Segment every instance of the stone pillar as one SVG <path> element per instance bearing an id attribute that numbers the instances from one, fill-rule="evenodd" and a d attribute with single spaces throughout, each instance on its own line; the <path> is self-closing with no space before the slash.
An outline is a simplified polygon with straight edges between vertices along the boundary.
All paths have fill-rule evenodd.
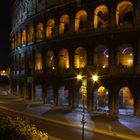
<path id="1" fill-rule="evenodd" d="M 46 19 L 47 18 L 43 17 L 43 40 L 46 41 Z"/>
<path id="2" fill-rule="evenodd" d="M 54 66 L 56 71 L 58 71 L 58 60 L 59 62 L 58 57 L 58 52 L 56 50 L 54 53 Z"/>
<path id="3" fill-rule="evenodd" d="M 55 35 L 53 36 L 58 36 L 59 34 L 59 24 L 60 20 L 59 22 L 59 17 L 56 17 L 55 24 Z"/>
<path id="4" fill-rule="evenodd" d="M 56 82 L 54 86 L 53 84 L 54 96 L 54 106 L 58 106 L 58 85 L 57 87 Z"/>
<path id="5" fill-rule="evenodd" d="M 87 84 L 87 108 L 88 112 L 92 112 L 93 110 L 93 82 L 91 81 L 90 80 Z"/>
<path id="6" fill-rule="evenodd" d="M 68 86 L 69 88 L 69 105 L 71 109 L 74 109 L 74 81 L 70 81 Z"/>
<path id="7" fill-rule="evenodd" d="M 139 19 L 140 15 L 140 1 L 138 0 L 134 0 L 133 4 L 134 6 L 134 24 L 138 26 L 140 26 L 140 17 Z"/>
<path id="8" fill-rule="evenodd" d="M 26 34 L 26 46 L 28 46 L 28 26 L 26 24 L 26 30 L 25 28 Z"/>
<path id="9" fill-rule="evenodd" d="M 70 33 L 73 33 L 74 32 L 75 22 L 75 18 L 73 12 L 71 12 L 70 15 Z"/>
<path id="10" fill-rule="evenodd" d="M 34 23 L 33 26 L 34 32 L 33 43 L 36 44 L 36 23 Z"/>
<path id="11" fill-rule="evenodd" d="M 93 50 L 91 48 L 87 48 L 87 67 L 92 67 L 93 65 Z"/>
<path id="12" fill-rule="evenodd" d="M 134 83 L 135 86 L 132 86 L 135 88 L 132 90 L 134 102 L 134 115 L 140 117 L 140 96 L 139 92 L 140 90 L 138 80 L 137 83 Z"/>
<path id="13" fill-rule="evenodd" d="M 88 21 L 87 25 L 88 23 L 87 28 L 88 30 L 92 30 L 94 28 L 93 24 L 93 20 L 94 16 L 93 9 L 90 9 L 86 12 L 88 12 L 87 23 Z"/>
<path id="14" fill-rule="evenodd" d="M 137 47 L 137 56 L 135 57 L 136 59 L 137 60 L 136 73 L 138 73 L 139 75 L 140 71 L 140 39 L 139 37 L 136 45 Z M 134 51 L 134 53 L 135 53 L 135 52 Z M 136 57 L 137 57 L 138 58 L 136 58 Z"/>
<path id="15" fill-rule="evenodd" d="M 113 0 L 110 2 L 110 7 L 108 9 L 110 15 L 108 16 L 110 17 L 109 20 L 110 18 L 109 22 L 109 26 L 110 28 L 114 28 L 116 24 L 116 19 L 115 21 L 116 17 L 115 18 L 116 14 L 116 6 Z"/>
<path id="16" fill-rule="evenodd" d="M 69 66 L 70 70 L 73 70 L 74 68 L 74 50 L 72 49 L 73 50 L 69 50 Z"/>
<path id="17" fill-rule="evenodd" d="M 35 101 L 35 52 L 36 51 L 32 50 L 32 69 L 31 67 L 32 72 L 31 77 L 32 75 L 32 101 Z"/>
<path id="18" fill-rule="evenodd" d="M 109 87 L 109 91 L 108 89 L 109 93 L 109 111 L 110 115 L 115 116 L 119 115 L 118 114 L 118 93 L 117 92 L 119 91 L 118 88 L 114 87 Z"/>

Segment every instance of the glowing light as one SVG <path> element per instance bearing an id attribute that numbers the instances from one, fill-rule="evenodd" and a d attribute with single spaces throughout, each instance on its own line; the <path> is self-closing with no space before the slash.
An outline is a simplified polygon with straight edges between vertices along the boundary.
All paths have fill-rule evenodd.
<path id="1" fill-rule="evenodd" d="M 98 81 L 98 76 L 97 75 L 93 75 L 92 78 L 93 81 Z"/>
<path id="2" fill-rule="evenodd" d="M 77 75 L 77 79 L 81 80 L 82 79 L 82 75 Z"/>

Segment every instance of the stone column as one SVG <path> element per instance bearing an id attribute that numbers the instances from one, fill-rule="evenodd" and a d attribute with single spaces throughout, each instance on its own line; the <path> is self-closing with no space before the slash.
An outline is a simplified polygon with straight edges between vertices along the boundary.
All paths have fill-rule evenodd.
<path id="1" fill-rule="evenodd" d="M 35 99 L 35 52 L 36 51 L 32 50 L 32 69 L 31 67 L 32 75 L 31 73 L 32 79 L 32 101 L 36 100 Z"/>
<path id="2" fill-rule="evenodd" d="M 140 15 L 140 1 L 138 0 L 134 0 L 133 4 L 134 6 L 134 24 L 138 26 L 140 26 L 140 17 L 139 19 Z"/>
<path id="3" fill-rule="evenodd" d="M 110 115 L 117 116 L 118 114 L 118 93 L 117 92 L 119 91 L 117 87 L 116 89 L 115 85 L 114 87 L 109 87 L 109 91 L 108 89 L 109 93 L 109 111 Z"/>
<path id="4" fill-rule="evenodd" d="M 71 12 L 70 15 L 70 33 L 73 33 L 74 31 L 75 22 L 75 18 L 73 12 Z"/>
<path id="5" fill-rule="evenodd" d="M 57 87 L 56 82 L 53 86 L 54 94 L 54 106 L 58 106 L 58 85 Z"/>
<path id="6" fill-rule="evenodd" d="M 68 85 L 69 89 L 69 105 L 71 109 L 74 109 L 74 81 L 70 81 Z"/>
<path id="7" fill-rule="evenodd" d="M 88 23 L 87 28 L 88 30 L 92 30 L 94 28 L 93 23 L 94 13 L 92 9 L 90 9 L 86 12 L 88 12 L 87 23 L 88 21 L 87 25 Z"/>
<path id="8" fill-rule="evenodd" d="M 136 64 L 137 63 L 136 69 L 136 73 L 139 74 L 140 74 L 140 36 L 137 41 L 137 45 L 136 43 L 137 49 L 137 53 L 136 51 L 137 56 L 134 58 L 138 59 L 137 60 Z M 134 53 L 135 53 L 135 52 L 134 51 Z M 136 58 L 136 57 L 137 57 L 138 58 Z"/>
<path id="9" fill-rule="evenodd" d="M 92 112 L 93 110 L 93 93 L 94 95 L 93 90 L 93 81 L 89 81 L 87 84 L 87 108 L 88 112 Z"/>
<path id="10" fill-rule="evenodd" d="M 69 50 L 69 66 L 70 70 L 73 70 L 74 68 L 74 50 L 72 49 L 73 50 Z"/>

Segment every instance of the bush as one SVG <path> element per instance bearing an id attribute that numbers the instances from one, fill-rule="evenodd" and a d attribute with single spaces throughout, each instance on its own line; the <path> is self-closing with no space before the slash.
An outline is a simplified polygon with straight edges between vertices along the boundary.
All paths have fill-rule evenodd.
<path id="1" fill-rule="evenodd" d="M 7 116 L 3 116 L 5 117 L 0 117 L 0 140 L 48 140 L 48 134 L 40 131 L 35 127 L 35 125 L 30 124 L 25 120 L 23 120 L 23 119 L 19 117 L 14 118 Z"/>

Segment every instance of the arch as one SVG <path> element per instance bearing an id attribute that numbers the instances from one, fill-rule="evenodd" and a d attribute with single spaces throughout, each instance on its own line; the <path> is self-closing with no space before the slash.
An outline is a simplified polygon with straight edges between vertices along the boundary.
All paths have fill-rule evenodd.
<path id="1" fill-rule="evenodd" d="M 45 100 L 47 104 L 54 105 L 54 91 L 53 86 L 48 86 L 46 90 Z"/>
<path id="2" fill-rule="evenodd" d="M 54 19 L 50 19 L 47 21 L 46 32 L 46 37 L 49 38 L 53 37 L 53 36 L 55 33 L 55 20 Z"/>
<path id="3" fill-rule="evenodd" d="M 127 0 L 123 1 L 119 3 L 118 4 L 116 8 L 116 24 L 119 25 L 125 24 L 128 23 L 126 24 L 131 23 L 132 25 L 133 21 L 133 4 L 129 1 L 125 1 Z"/>
<path id="4" fill-rule="evenodd" d="M 65 85 L 63 85 L 59 87 L 58 92 L 58 105 L 61 106 L 68 106 L 69 104 L 69 89 L 67 89 Z"/>
<path id="5" fill-rule="evenodd" d="M 109 55 L 108 48 L 106 46 L 102 45 L 99 45 L 95 48 L 93 57 L 94 63 L 95 66 L 103 68 L 107 68 L 109 65 Z"/>
<path id="6" fill-rule="evenodd" d="M 87 12 L 85 10 L 81 10 L 77 12 L 75 16 L 75 32 L 80 31 L 78 30 L 83 30 L 87 28 Z"/>
<path id="7" fill-rule="evenodd" d="M 129 88 L 127 87 L 122 87 L 119 92 L 119 114 L 132 115 L 134 111 L 134 100 L 131 92 Z"/>
<path id="8" fill-rule="evenodd" d="M 24 30 L 26 29 L 22 30 L 22 45 L 25 45 L 26 43 L 26 30 Z"/>
<path id="9" fill-rule="evenodd" d="M 124 67 L 133 67 L 134 59 L 133 46 L 132 48 L 131 44 L 124 44 L 120 45 L 120 46 L 117 53 L 117 64 Z"/>
<path id="10" fill-rule="evenodd" d="M 41 70 L 42 70 L 42 57 L 41 53 L 36 53 L 35 56 L 35 69 L 36 71 Z"/>
<path id="11" fill-rule="evenodd" d="M 59 34 L 64 34 L 69 32 L 70 28 L 70 20 L 69 15 L 66 14 L 60 17 L 59 30 Z"/>
<path id="12" fill-rule="evenodd" d="M 34 30 L 32 26 L 28 27 L 28 43 L 29 43 L 33 42 L 34 36 Z"/>
<path id="13" fill-rule="evenodd" d="M 108 19 L 109 14 L 108 9 L 105 5 L 101 5 L 97 7 L 94 12 L 94 28 L 104 27 L 108 27 L 109 22 Z"/>
<path id="14" fill-rule="evenodd" d="M 46 56 L 46 62 L 47 68 L 54 69 L 55 68 L 54 65 L 54 55 L 53 51 L 49 51 L 51 50 L 47 51 Z"/>
<path id="15" fill-rule="evenodd" d="M 108 101 L 109 100 L 108 97 L 108 90 L 103 86 L 101 86 L 94 91 L 93 101 L 93 105 L 94 111 L 105 112 L 107 112 L 109 110 Z"/>
<path id="16" fill-rule="evenodd" d="M 38 41 L 43 39 L 43 23 L 39 22 L 37 25 L 36 30 L 36 40 Z"/>
<path id="17" fill-rule="evenodd" d="M 59 53 L 59 68 L 62 69 L 68 69 L 69 67 L 69 51 L 68 53 L 67 49 L 61 49 Z"/>
<path id="18" fill-rule="evenodd" d="M 78 47 L 75 51 L 74 56 L 74 67 L 77 68 L 84 68 L 87 64 L 87 54 L 86 49 L 82 47 Z"/>

